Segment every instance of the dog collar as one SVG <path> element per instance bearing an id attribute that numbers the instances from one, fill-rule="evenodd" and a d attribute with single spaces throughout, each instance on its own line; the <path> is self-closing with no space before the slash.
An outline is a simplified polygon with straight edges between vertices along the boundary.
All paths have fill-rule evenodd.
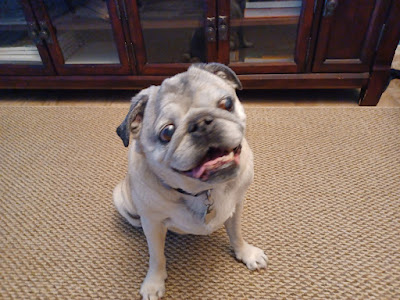
<path id="1" fill-rule="evenodd" d="M 194 194 L 187 192 L 186 191 L 179 188 L 172 188 L 171 186 L 171 189 L 173 189 L 180 193 L 194 197 L 197 197 L 204 194 L 208 194 L 207 195 L 208 198 L 210 193 L 211 195 L 211 188 L 210 190 L 206 190 L 196 194 Z"/>
<path id="2" fill-rule="evenodd" d="M 203 203 L 204 203 L 204 211 L 198 216 L 202 219 L 205 224 L 207 224 L 215 217 L 216 213 L 216 212 L 214 208 L 214 202 L 211 196 L 211 193 L 212 189 L 207 190 L 194 194 L 188 192 L 180 188 L 174 188 L 168 185 L 162 180 L 160 179 L 161 184 L 165 187 L 176 191 L 182 194 L 194 197 L 197 197 L 203 195 L 204 193 L 206 197 Z"/>
<path id="3" fill-rule="evenodd" d="M 197 197 L 202 195 L 205 194 L 207 195 L 207 198 L 209 198 L 211 194 L 211 189 L 200 192 L 196 194 L 193 194 L 184 190 L 180 188 L 174 188 L 165 183 L 160 177 L 159 179 L 162 185 L 168 189 L 171 189 L 176 191 L 182 194 L 194 197 Z"/>
<path id="4" fill-rule="evenodd" d="M 196 197 L 200 196 L 204 194 L 206 195 L 206 197 L 203 203 L 204 203 L 204 210 L 199 216 L 202 221 L 206 224 L 207 224 L 215 217 L 216 213 L 215 209 L 214 208 L 214 202 L 211 196 L 211 189 L 200 192 L 196 194 L 193 194 L 186 191 L 180 188 L 174 188 L 166 184 L 165 182 L 161 181 L 162 184 L 167 188 L 172 189 L 182 194 L 194 197 Z"/>

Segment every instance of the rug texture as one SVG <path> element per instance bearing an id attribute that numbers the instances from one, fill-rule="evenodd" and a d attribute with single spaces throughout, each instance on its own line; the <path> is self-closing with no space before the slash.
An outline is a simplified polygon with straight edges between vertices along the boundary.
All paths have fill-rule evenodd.
<path id="1" fill-rule="evenodd" d="M 224 228 L 209 236 L 180 235 L 168 233 L 166 247 L 168 278 L 166 284 L 166 299 L 400 299 L 400 109 L 370 108 L 259 108 L 247 109 L 248 118 L 247 137 L 255 155 L 255 181 L 247 193 L 243 221 L 243 232 L 246 239 L 266 251 L 269 263 L 267 270 L 252 272 L 235 260 Z M 112 204 L 112 189 L 126 175 L 127 153 L 115 131 L 127 112 L 127 108 L 87 107 L 0 107 L 0 299 L 138 299 L 140 286 L 148 267 L 148 252 L 143 230 L 133 228 L 118 215 Z"/>

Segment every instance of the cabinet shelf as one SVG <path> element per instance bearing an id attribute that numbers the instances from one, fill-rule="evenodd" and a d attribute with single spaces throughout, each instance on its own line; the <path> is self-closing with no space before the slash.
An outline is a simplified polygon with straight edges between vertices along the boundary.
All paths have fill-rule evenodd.
<path id="1" fill-rule="evenodd" d="M 246 7 L 244 11 L 244 18 L 261 17 L 266 17 L 289 16 L 293 16 L 300 15 L 302 5 L 302 1 L 290 1 L 283 0 L 279 1 L 272 1 L 250 2 L 246 2 Z"/>
<path id="2" fill-rule="evenodd" d="M 302 2 L 297 0 L 293 1 L 283 0 L 278 1 L 267 1 L 247 2 L 244 12 L 243 24 L 238 24 L 242 26 L 261 25 L 273 25 L 294 24 L 298 24 L 299 17 L 301 12 Z"/>
<path id="3" fill-rule="evenodd" d="M 0 20 L 0 31 L 17 31 L 26 30 L 27 28 L 27 24 L 25 20 L 26 19 L 14 18 L 12 19 L 6 19 Z"/>
<path id="4" fill-rule="evenodd" d="M 35 46 L 19 46 L 17 47 L 0 47 L 0 64 L 6 63 L 11 64 L 41 64 L 41 58 Z"/>
<path id="5" fill-rule="evenodd" d="M 231 26 L 237 27 L 242 26 L 250 26 L 273 25 L 294 25 L 298 24 L 299 20 L 299 16 L 297 15 L 295 16 L 281 16 L 263 17 L 240 19 L 235 19 L 231 20 Z M 203 24 L 198 20 L 146 20 L 141 22 L 143 29 L 165 29 L 188 28 L 200 28 Z"/>
<path id="6" fill-rule="evenodd" d="M 167 29 L 186 28 L 198 28 L 202 26 L 202 22 L 198 20 L 193 20 L 186 19 L 182 20 L 145 20 L 141 21 L 141 22 L 143 29 Z"/>
<path id="7" fill-rule="evenodd" d="M 73 31 L 65 31 L 58 36 L 58 41 L 63 53 L 65 62 L 67 64 L 119 64 L 119 58 L 114 43 L 108 39 L 104 39 L 104 33 L 100 32 L 96 33 L 95 32 Z"/>
<path id="8" fill-rule="evenodd" d="M 66 30 L 102 30 L 111 28 L 110 23 L 110 19 L 107 8 L 106 4 L 99 5 L 94 1 L 89 1 L 86 6 L 81 6 L 77 8 L 74 12 L 69 12 L 57 17 L 53 19 L 53 24 L 57 29 Z"/>
<path id="9" fill-rule="evenodd" d="M 53 22 L 55 27 L 60 30 L 106 30 L 110 29 L 110 25 L 108 21 L 103 19 L 97 18 L 92 18 L 82 17 L 71 14 L 67 14 L 57 18 Z"/>
<path id="10" fill-rule="evenodd" d="M 66 60 L 66 64 L 119 64 L 119 58 L 113 47 L 113 45 L 105 42 L 91 42 L 79 48 L 71 57 Z"/>
<path id="11" fill-rule="evenodd" d="M 298 24 L 299 20 L 299 16 L 297 15 L 295 16 L 277 16 L 261 17 L 251 18 L 239 19 L 235 19 L 231 20 L 231 26 L 237 27 L 244 26 L 252 26 L 273 25 L 294 25 Z"/>

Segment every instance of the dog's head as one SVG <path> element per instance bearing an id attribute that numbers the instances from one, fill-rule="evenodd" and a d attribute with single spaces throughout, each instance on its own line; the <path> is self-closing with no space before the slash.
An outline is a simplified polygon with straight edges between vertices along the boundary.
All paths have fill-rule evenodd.
<path id="1" fill-rule="evenodd" d="M 241 84 L 235 73 L 226 66 L 216 63 L 193 65 L 185 72 L 165 80 L 160 86 L 153 86 L 142 91 L 133 98 L 129 112 L 122 124 L 118 127 L 117 132 L 123 141 L 124 145 L 128 147 L 130 135 L 136 140 L 136 151 L 141 151 L 146 159 L 151 170 L 163 181 L 170 186 L 177 187 L 193 192 L 209 188 L 213 185 L 231 179 L 237 175 L 240 163 L 241 146 L 244 136 L 246 117 L 242 106 L 236 94 L 235 89 L 241 89 Z"/>

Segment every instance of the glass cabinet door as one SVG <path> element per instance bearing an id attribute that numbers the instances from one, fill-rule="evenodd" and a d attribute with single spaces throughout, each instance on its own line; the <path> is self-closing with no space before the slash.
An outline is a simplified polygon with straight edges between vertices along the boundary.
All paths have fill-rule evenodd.
<path id="1" fill-rule="evenodd" d="M 230 34 L 226 41 L 229 45 L 229 56 L 227 59 L 231 65 L 240 68 L 250 64 L 253 66 L 263 66 L 263 71 L 266 72 L 280 68 L 284 72 L 295 72 L 301 70 L 298 64 L 301 60 L 301 55 L 306 56 L 306 45 L 308 35 L 304 33 L 307 27 L 303 24 L 299 27 L 301 20 L 311 23 L 314 1 L 304 0 L 229 0 L 230 9 L 229 13 L 230 21 Z"/>
<path id="2" fill-rule="evenodd" d="M 30 72 L 42 74 L 52 73 L 52 67 L 47 65 L 48 57 L 43 58 L 47 61 L 43 61 L 40 50 L 47 51 L 41 48 L 43 43 L 39 36 L 39 32 L 30 7 L 26 2 L 20 1 L 16 1 L 0 0 L 0 74 L 17 74 L 29 68 Z"/>
<path id="3" fill-rule="evenodd" d="M 62 74 L 125 74 L 130 72 L 130 67 L 128 61 L 128 55 L 125 43 L 119 8 L 117 0 L 42 0 L 41 4 L 42 14 L 40 18 L 43 24 L 48 27 L 49 42 L 48 42 L 51 53 L 55 61 L 57 71 Z"/>
<path id="4" fill-rule="evenodd" d="M 172 74 L 187 69 L 189 63 L 210 61 L 216 59 L 216 30 L 215 25 L 216 1 L 212 0 L 139 0 L 135 1 L 130 1 L 136 11 L 136 16 L 140 21 L 136 24 L 132 24 L 133 39 L 137 39 L 135 44 L 137 45 L 140 71 L 145 74 L 156 74 L 154 73 Z M 206 28 L 210 30 L 207 33 Z"/>

